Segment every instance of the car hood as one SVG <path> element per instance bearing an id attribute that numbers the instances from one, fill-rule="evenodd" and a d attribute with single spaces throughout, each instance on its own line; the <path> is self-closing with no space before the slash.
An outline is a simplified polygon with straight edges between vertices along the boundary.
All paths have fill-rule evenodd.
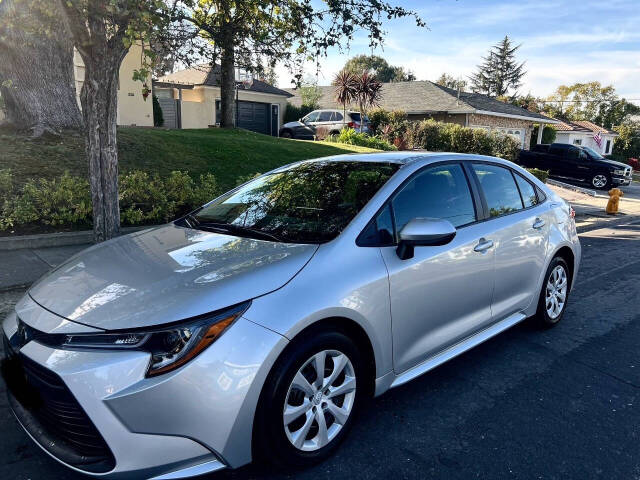
<path id="1" fill-rule="evenodd" d="M 625 169 L 628 165 L 621 162 L 618 162 L 613 160 L 605 159 L 597 159 L 596 161 L 602 164 L 604 164 L 608 166 L 612 166 L 621 169 Z"/>
<path id="2" fill-rule="evenodd" d="M 293 128 L 298 127 L 306 125 L 305 124 L 299 121 L 292 121 L 284 124 L 281 128 Z"/>
<path id="3" fill-rule="evenodd" d="M 300 271 L 317 250 L 317 245 L 280 243 L 207 232 L 181 227 L 172 224 L 120 237 L 92 247 L 76 255 L 37 282 L 29 291 L 30 298 L 49 311 L 74 322 L 106 330 L 135 328 L 163 324 L 204 314 L 263 295 L 281 287 Z"/>

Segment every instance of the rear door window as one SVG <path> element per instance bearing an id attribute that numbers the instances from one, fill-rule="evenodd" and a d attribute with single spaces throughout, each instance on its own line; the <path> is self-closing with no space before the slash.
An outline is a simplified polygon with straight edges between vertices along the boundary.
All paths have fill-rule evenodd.
<path id="1" fill-rule="evenodd" d="M 332 121 L 334 121 L 339 122 L 343 120 L 343 116 L 342 113 L 336 112 L 334 112 L 333 115 Z"/>
<path id="2" fill-rule="evenodd" d="M 514 178 L 510 170 L 504 167 L 488 164 L 474 163 L 473 168 L 480 182 L 489 210 L 490 217 L 496 217 L 515 212 L 519 210 L 523 209 L 523 204 Z"/>
<path id="3" fill-rule="evenodd" d="M 322 122 L 328 122 L 332 120 L 332 116 L 333 112 L 327 111 L 321 111 L 319 117 L 317 121 Z"/>

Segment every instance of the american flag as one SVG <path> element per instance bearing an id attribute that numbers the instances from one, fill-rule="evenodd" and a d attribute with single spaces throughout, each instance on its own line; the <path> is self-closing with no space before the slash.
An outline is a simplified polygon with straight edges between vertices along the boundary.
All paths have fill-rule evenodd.
<path id="1" fill-rule="evenodd" d="M 593 136 L 593 139 L 600 148 L 602 145 L 602 137 L 600 132 L 597 132 L 596 135 Z"/>

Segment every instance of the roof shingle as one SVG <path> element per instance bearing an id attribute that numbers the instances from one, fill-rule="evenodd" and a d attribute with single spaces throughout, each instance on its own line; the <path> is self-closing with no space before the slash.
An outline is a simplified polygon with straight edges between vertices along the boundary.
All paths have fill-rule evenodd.
<path id="1" fill-rule="evenodd" d="M 554 122 L 552 118 L 509 104 L 505 103 L 485 95 L 467 92 L 460 92 L 460 100 L 456 90 L 446 88 L 429 81 L 413 81 L 409 82 L 401 82 L 383 83 L 380 107 L 389 110 L 403 110 L 410 114 L 445 112 L 452 113 L 473 113 L 479 111 L 492 112 L 504 115 L 513 115 L 530 118 L 534 121 L 539 120 Z M 320 86 L 321 97 L 318 102 L 321 108 L 342 108 L 334 99 L 334 86 Z M 294 96 L 289 101 L 296 106 L 300 106 L 302 102 L 297 89 L 285 89 Z"/>

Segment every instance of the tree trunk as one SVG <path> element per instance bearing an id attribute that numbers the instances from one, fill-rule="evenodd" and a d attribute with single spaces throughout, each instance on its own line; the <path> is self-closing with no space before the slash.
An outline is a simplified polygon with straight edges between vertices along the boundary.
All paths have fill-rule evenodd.
<path id="1" fill-rule="evenodd" d="M 96 243 L 112 238 L 120 233 L 120 217 L 118 193 L 118 160 L 116 134 L 117 112 L 117 95 L 119 67 L 125 53 L 121 54 L 120 62 L 100 56 L 93 58 L 85 58 L 85 78 L 81 94 L 82 112 L 85 125 L 86 154 L 89 165 L 89 177 L 92 200 L 94 239 Z"/>
<path id="2" fill-rule="evenodd" d="M 56 132 L 67 128 L 78 129 L 83 124 L 77 102 L 74 74 L 73 55 L 73 42 L 63 15 L 57 3 L 40 0 L 1 0 L 0 5 L 0 93 L 4 99 L 7 122 L 19 129 L 31 129 L 34 136 L 39 136 L 46 132 Z"/>
<path id="3" fill-rule="evenodd" d="M 231 128 L 235 126 L 236 122 L 235 107 L 235 94 L 236 90 L 235 71 L 235 56 L 233 46 L 231 42 L 227 42 L 231 46 L 223 47 L 221 55 L 221 112 L 222 118 L 220 123 L 222 128 Z"/>

